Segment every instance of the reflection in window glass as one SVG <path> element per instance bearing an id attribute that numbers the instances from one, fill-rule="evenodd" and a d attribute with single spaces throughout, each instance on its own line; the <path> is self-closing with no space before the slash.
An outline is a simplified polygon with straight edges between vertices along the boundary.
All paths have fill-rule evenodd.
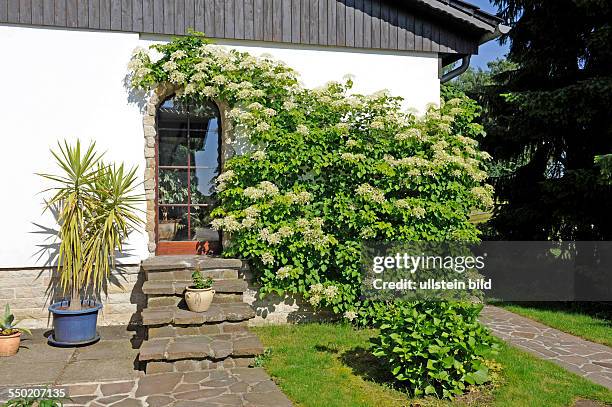
<path id="1" fill-rule="evenodd" d="M 171 98 L 163 102 L 158 111 L 157 121 L 158 131 L 158 240 L 163 241 L 181 241 L 192 240 L 212 243 L 220 241 L 219 233 L 210 228 L 210 214 L 216 203 L 215 180 L 220 171 L 220 114 L 218 108 L 212 101 L 190 104 L 180 103 Z"/>

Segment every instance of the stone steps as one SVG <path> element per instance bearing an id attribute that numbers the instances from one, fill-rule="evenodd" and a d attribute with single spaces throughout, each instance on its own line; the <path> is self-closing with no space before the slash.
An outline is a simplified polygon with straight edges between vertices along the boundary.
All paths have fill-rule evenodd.
<path id="1" fill-rule="evenodd" d="M 263 353 L 263 346 L 255 334 L 247 332 L 239 332 L 241 333 L 209 335 L 199 335 L 179 336 L 171 338 L 162 338 L 150 339 L 141 346 L 139 357 L 139 361 L 174 361 L 188 359 L 200 359 L 221 360 L 230 357 L 236 358 L 245 357 L 253 357 Z"/>
<path id="2" fill-rule="evenodd" d="M 192 270 L 196 268 L 203 270 L 228 268 L 233 269 L 239 269 L 243 267 L 243 262 L 239 259 L 235 259 L 205 256 L 201 255 L 166 255 L 150 257 L 142 262 L 142 270 L 150 271 L 190 269 Z"/>
<path id="3" fill-rule="evenodd" d="M 142 288 L 143 293 L 149 295 L 182 295 L 187 287 L 193 284 L 191 280 L 172 280 L 168 281 L 164 280 L 145 281 Z M 227 279 L 215 280 L 213 284 L 213 289 L 220 294 L 242 294 L 248 287 L 246 280 L 235 278 L 231 279 Z"/>
<path id="4" fill-rule="evenodd" d="M 149 339 L 162 338 L 168 338 L 180 336 L 201 335 L 228 334 L 248 331 L 248 321 L 241 321 L 239 322 L 226 322 L 205 324 L 197 326 L 182 326 L 166 325 L 158 327 L 149 327 L 148 332 Z"/>
<path id="5" fill-rule="evenodd" d="M 146 278 L 142 290 L 147 296 L 147 308 L 142 311 L 142 321 L 148 334 L 140 349 L 139 362 L 146 366 L 146 373 L 181 372 L 208 369 L 247 367 L 253 365 L 255 357 L 263 353 L 263 346 L 257 337 L 248 331 L 248 320 L 256 316 L 250 305 L 243 302 L 243 294 L 248 288 L 247 282 L 241 278 L 239 271 L 243 269 L 242 260 L 195 256 L 157 256 L 143 261 L 142 266 Z M 191 275 L 197 268 L 203 275 L 214 279 L 213 288 L 215 292 L 213 302 L 208 311 L 201 313 L 192 312 L 187 309 L 183 296 L 186 287 L 192 284 Z"/>
<path id="6" fill-rule="evenodd" d="M 243 303 L 224 303 L 220 304 L 212 304 L 207 312 L 199 313 L 176 307 L 162 307 L 148 308 L 142 311 L 142 321 L 145 326 L 170 324 L 175 325 L 200 325 L 208 323 L 215 323 L 244 321 L 255 317 L 255 312 L 250 305 Z"/>
<path id="7" fill-rule="evenodd" d="M 191 281 L 191 277 L 194 270 L 192 269 L 180 269 L 178 270 L 160 270 L 150 271 L 146 273 L 147 281 Z M 215 269 L 201 270 L 200 271 L 204 277 L 210 277 L 214 279 L 239 279 L 239 274 L 238 269 L 220 268 L 222 269 L 216 268 Z"/>

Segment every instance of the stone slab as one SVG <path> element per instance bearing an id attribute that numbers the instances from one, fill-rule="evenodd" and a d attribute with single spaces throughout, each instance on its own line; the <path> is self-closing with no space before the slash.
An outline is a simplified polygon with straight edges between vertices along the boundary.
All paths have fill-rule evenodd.
<path id="1" fill-rule="evenodd" d="M 142 289 L 143 293 L 149 295 L 179 295 L 183 294 L 187 286 L 191 285 L 193 281 L 165 281 L 154 280 L 144 282 Z M 246 281 L 242 279 L 225 279 L 221 280 L 215 280 L 213 284 L 213 288 L 218 294 L 233 293 L 242 293 L 246 291 L 248 287 L 248 285 Z"/>
<path id="2" fill-rule="evenodd" d="M 244 321 L 255 317 L 255 312 L 248 304 L 242 303 L 231 303 L 215 304 L 213 303 L 207 312 L 197 313 L 184 309 L 176 307 L 162 307 L 142 310 L 142 318 L 143 324 L 148 326 L 169 324 L 180 325 L 200 325 L 206 323 L 226 322 L 224 321 L 235 322 Z"/>
<path id="3" fill-rule="evenodd" d="M 139 360 L 143 362 L 152 361 L 181 361 L 185 359 L 224 359 L 230 356 L 235 357 L 253 357 L 263 353 L 264 349 L 259 340 L 254 334 L 246 332 L 241 333 L 191 336 L 180 336 L 169 338 L 150 339 L 142 344 L 140 351 Z"/>
<path id="4" fill-rule="evenodd" d="M 196 255 L 165 255 L 163 256 L 154 256 L 147 259 L 142 262 L 142 268 L 146 271 L 171 270 L 188 269 L 194 269 L 198 267 L 202 270 L 210 269 L 229 268 L 239 269 L 243 267 L 242 261 L 238 259 L 233 259 Z"/>

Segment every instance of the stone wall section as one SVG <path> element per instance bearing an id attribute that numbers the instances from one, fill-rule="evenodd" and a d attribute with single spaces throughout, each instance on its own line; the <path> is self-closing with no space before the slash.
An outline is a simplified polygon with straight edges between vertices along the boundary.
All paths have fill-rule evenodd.
<path id="1" fill-rule="evenodd" d="M 4 312 L 5 305 L 10 303 L 11 311 L 25 328 L 50 328 L 52 324 L 52 318 L 47 309 L 51 301 L 57 301 L 62 298 L 61 291 L 57 286 L 57 278 L 53 277 L 54 269 L 1 269 L 0 274 L 0 313 Z M 113 284 L 109 284 L 107 288 L 107 295 L 103 295 L 103 308 L 97 321 L 100 326 L 138 324 L 140 320 L 140 312 L 146 305 L 146 296 L 142 293 L 143 275 L 140 271 L 140 266 L 128 266 L 120 273 L 115 271 L 112 275 Z M 49 292 L 53 293 L 50 298 Z"/>

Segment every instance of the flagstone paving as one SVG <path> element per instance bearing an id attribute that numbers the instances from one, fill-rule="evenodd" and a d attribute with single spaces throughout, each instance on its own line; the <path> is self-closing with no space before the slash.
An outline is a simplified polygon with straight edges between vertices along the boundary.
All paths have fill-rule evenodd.
<path id="1" fill-rule="evenodd" d="M 612 390 L 612 348 L 607 346 L 591 342 L 558 330 L 500 308 L 492 306 L 486 306 L 481 313 L 480 320 L 492 330 L 493 334 L 507 342 L 536 356 L 553 362 L 572 372 Z"/>
<path id="2" fill-rule="evenodd" d="M 0 358 L 0 404 L 9 399 L 9 389 L 40 388 L 65 389 L 71 400 L 66 402 L 65 406 L 89 406 L 93 407 L 110 406 L 116 407 L 145 406 L 155 407 L 168 406 L 184 407 L 189 406 L 244 406 L 253 407 L 260 406 L 279 407 L 292 406 L 290 402 L 262 368 L 235 367 L 222 369 L 218 367 L 195 372 L 175 372 L 144 375 L 144 371 L 136 370 L 139 340 L 137 335 L 123 327 L 100 327 L 102 341 L 89 346 L 73 348 L 57 348 L 49 346 L 41 330 L 33 330 L 33 336 L 24 340 L 18 354 L 9 358 Z"/>
<path id="3" fill-rule="evenodd" d="M 211 406 L 287 407 L 292 405 L 288 398 L 284 395 L 262 368 L 233 368 L 181 373 L 165 373 L 149 375 L 134 380 L 98 383 L 84 383 L 62 386 L 71 397 L 65 402 L 65 406 L 78 406 L 99 407 L 111 405 L 115 407 L 160 407 L 164 406 L 185 407 Z"/>

